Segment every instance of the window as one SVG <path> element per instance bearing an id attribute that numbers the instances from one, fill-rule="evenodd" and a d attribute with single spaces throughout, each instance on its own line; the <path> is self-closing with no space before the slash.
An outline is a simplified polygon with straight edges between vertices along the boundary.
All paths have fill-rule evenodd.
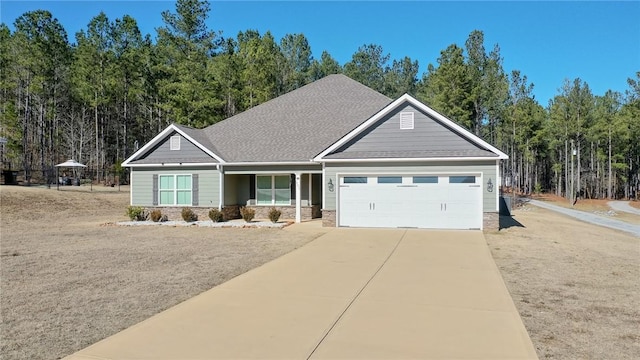
<path id="1" fill-rule="evenodd" d="M 257 205 L 290 205 L 291 201 L 290 176 L 288 175 L 270 175 L 266 176 L 258 175 L 256 178 L 256 200 Z"/>
<path id="2" fill-rule="evenodd" d="M 414 184 L 418 184 L 423 183 L 421 184 L 428 183 L 438 183 L 438 177 L 436 176 L 414 176 L 413 178 L 413 182 Z"/>
<path id="3" fill-rule="evenodd" d="M 192 175 L 159 175 L 159 185 L 158 189 L 159 193 L 159 205 L 192 205 Z"/>
<path id="4" fill-rule="evenodd" d="M 414 129 L 414 113 L 412 112 L 401 112 L 399 116 L 400 116 L 400 129 L 404 130 L 406 129 L 407 130 Z"/>
<path id="5" fill-rule="evenodd" d="M 400 176 L 381 176 L 377 178 L 377 183 L 380 184 L 401 184 L 402 182 L 402 177 Z"/>
<path id="6" fill-rule="evenodd" d="M 475 176 L 450 176 L 449 179 L 449 183 L 475 183 Z"/>
<path id="7" fill-rule="evenodd" d="M 344 177 L 343 181 L 345 185 L 346 184 L 352 184 L 363 183 L 367 183 L 367 177 Z"/>
<path id="8" fill-rule="evenodd" d="M 171 136 L 170 141 L 170 150 L 180 150 L 180 140 L 181 140 L 180 136 Z"/>

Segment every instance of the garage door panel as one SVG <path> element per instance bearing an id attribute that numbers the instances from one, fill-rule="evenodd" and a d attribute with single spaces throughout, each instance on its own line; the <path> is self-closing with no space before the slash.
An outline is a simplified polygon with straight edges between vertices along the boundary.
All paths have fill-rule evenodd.
<path id="1" fill-rule="evenodd" d="M 369 195 L 371 191 L 367 189 L 367 184 L 352 184 L 354 185 L 340 186 L 340 207 L 346 211 L 340 211 L 340 217 L 339 222 L 344 226 L 360 226 L 364 227 L 368 226 L 368 213 L 370 210 L 370 206 Z"/>
<path id="2" fill-rule="evenodd" d="M 412 183 L 413 177 L 409 175 L 403 175 L 403 184 L 383 183 L 378 183 L 378 177 L 369 175 L 367 183 L 343 185 L 339 188 L 339 226 L 368 227 L 409 227 L 443 229 L 457 229 L 480 228 L 482 219 L 482 194 L 480 185 L 465 183 L 448 183 L 448 176 L 440 176 L 440 180 L 436 183 Z"/>

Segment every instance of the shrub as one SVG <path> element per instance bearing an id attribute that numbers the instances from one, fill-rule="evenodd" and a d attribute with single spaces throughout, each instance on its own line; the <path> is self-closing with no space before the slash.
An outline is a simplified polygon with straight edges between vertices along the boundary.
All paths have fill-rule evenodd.
<path id="1" fill-rule="evenodd" d="M 250 222 L 255 216 L 255 210 L 250 208 L 242 207 L 241 209 L 240 207 L 240 212 L 242 216 L 242 217 L 246 222 Z"/>
<path id="2" fill-rule="evenodd" d="M 222 222 L 225 220 L 223 212 L 219 210 L 214 208 L 215 209 L 211 209 L 208 214 L 209 218 L 214 222 Z"/>
<path id="3" fill-rule="evenodd" d="M 534 187 L 534 193 L 537 194 L 541 194 L 542 192 L 542 187 L 540 183 L 536 183 Z"/>
<path id="4" fill-rule="evenodd" d="M 189 222 L 193 222 L 198 220 L 198 218 L 196 214 L 189 208 L 183 208 L 181 212 L 181 215 L 184 221 Z"/>
<path id="5" fill-rule="evenodd" d="M 133 221 L 146 221 L 148 217 L 148 213 L 143 207 L 137 206 L 129 206 L 128 205 L 126 215 Z"/>
<path id="6" fill-rule="evenodd" d="M 281 215 L 281 211 L 275 208 L 271 208 L 269 211 L 268 216 L 271 222 L 276 223 L 279 219 Z"/>
<path id="7" fill-rule="evenodd" d="M 162 222 L 167 221 L 167 216 L 162 214 L 161 210 L 157 209 L 150 211 L 149 218 L 154 222 Z"/>

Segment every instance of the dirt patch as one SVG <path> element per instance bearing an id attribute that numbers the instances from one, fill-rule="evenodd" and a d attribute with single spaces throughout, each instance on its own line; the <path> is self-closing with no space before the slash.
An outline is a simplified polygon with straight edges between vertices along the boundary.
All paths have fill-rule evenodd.
<path id="1" fill-rule="evenodd" d="M 640 201 L 631 201 L 629 202 L 630 206 L 631 206 L 635 208 L 640 209 Z"/>
<path id="2" fill-rule="evenodd" d="M 68 355 L 234 277 L 302 246 L 320 235 L 322 230 L 301 232 L 272 229 L 221 229 L 190 227 L 137 227 L 103 226 L 107 223 L 126 220 L 125 210 L 129 200 L 129 191 L 97 187 L 92 193 L 83 187 L 66 187 L 60 191 L 53 189 L 1 186 L 0 191 L 1 210 L 0 277 L 1 292 L 0 351 L 3 359 L 54 359 Z"/>
<path id="3" fill-rule="evenodd" d="M 555 205 L 591 213 L 601 216 L 611 218 L 633 224 L 640 224 L 640 216 L 620 211 L 613 210 L 607 203 L 611 200 L 603 199 L 578 199 L 576 203 L 572 206 L 567 199 L 551 194 L 541 194 L 532 196 L 533 199 L 539 200 L 551 203 Z"/>
<path id="4" fill-rule="evenodd" d="M 624 233 L 585 223 L 533 206 L 527 206 L 515 211 L 512 223 L 521 224 L 498 232 L 485 234 L 490 249 L 541 359 L 635 359 L 640 352 L 640 268 L 640 239 Z"/>

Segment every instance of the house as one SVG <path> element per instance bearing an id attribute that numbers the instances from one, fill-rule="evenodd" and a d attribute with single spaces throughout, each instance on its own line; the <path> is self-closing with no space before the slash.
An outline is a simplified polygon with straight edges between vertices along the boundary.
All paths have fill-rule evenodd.
<path id="1" fill-rule="evenodd" d="M 210 208 L 220 208 L 232 217 L 237 216 L 239 207 L 256 208 L 256 218 L 266 218 L 268 209 L 275 207 L 283 212 L 282 217 L 299 221 L 322 217 L 324 226 L 377 227 L 405 227 L 459 229 L 498 228 L 498 199 L 499 161 L 508 157 L 504 153 L 407 94 L 393 100 L 343 75 L 331 75 L 203 129 L 198 129 L 172 124 L 128 158 L 123 164 L 131 169 L 131 205 L 162 209 L 166 213 L 190 206 L 204 218 Z"/>

